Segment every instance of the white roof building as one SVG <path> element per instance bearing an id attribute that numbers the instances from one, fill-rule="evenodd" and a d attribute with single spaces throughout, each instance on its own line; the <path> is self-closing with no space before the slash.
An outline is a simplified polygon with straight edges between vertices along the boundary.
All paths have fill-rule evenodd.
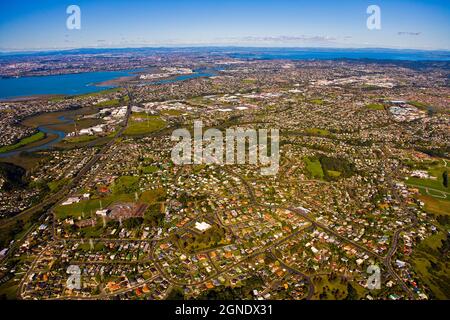
<path id="1" fill-rule="evenodd" d="M 195 228 L 202 232 L 203 232 L 209 229 L 210 227 L 211 229 L 211 225 L 205 222 L 200 222 L 202 223 L 196 222 L 195 224 Z"/>
<path id="2" fill-rule="evenodd" d="M 77 203 L 81 200 L 77 197 L 71 197 L 69 198 L 60 205 L 66 206 L 64 205 L 70 205 L 76 203 Z"/>
<path id="3" fill-rule="evenodd" d="M 106 217 L 109 211 L 110 210 L 105 209 L 103 210 L 98 210 L 96 211 L 96 215 L 103 216 L 101 217 Z"/>

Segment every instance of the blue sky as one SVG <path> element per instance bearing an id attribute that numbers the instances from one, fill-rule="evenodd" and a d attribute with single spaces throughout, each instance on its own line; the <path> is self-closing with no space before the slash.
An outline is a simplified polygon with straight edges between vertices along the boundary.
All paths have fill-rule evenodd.
<path id="1" fill-rule="evenodd" d="M 308 0 L 136 0 L 132 1 L 106 0 L 53 0 L 5 1 L 0 1 L 0 50 L 35 50 L 92 47 L 184 46 L 195 45 L 287 46 L 304 47 L 376 47 L 450 50 L 450 0 L 444 0 Z M 66 8 L 73 3 L 81 8 L 81 30 L 67 30 L 66 25 Z M 381 8 L 381 30 L 367 30 L 367 7 L 374 4 Z"/>

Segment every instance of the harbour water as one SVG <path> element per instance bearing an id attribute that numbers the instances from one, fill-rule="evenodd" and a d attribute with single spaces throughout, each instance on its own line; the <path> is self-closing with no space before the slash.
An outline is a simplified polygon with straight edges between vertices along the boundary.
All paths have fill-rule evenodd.
<path id="1" fill-rule="evenodd" d="M 248 49 L 244 48 L 230 54 L 231 57 L 241 59 L 274 60 L 325 60 L 348 59 L 395 60 L 393 61 L 450 61 L 450 51 L 435 51 L 413 50 L 379 49 L 344 49 L 322 48 L 256 48 Z"/>
<path id="2" fill-rule="evenodd" d="M 113 71 L 89 72 L 73 74 L 27 77 L 11 78 L 4 78 L 0 79 L 0 99 L 8 99 L 26 96 L 43 95 L 74 95 L 91 93 L 111 88 L 113 86 L 100 86 L 96 84 L 100 83 L 118 78 L 133 75 L 134 70 L 126 70 L 122 71 Z"/>

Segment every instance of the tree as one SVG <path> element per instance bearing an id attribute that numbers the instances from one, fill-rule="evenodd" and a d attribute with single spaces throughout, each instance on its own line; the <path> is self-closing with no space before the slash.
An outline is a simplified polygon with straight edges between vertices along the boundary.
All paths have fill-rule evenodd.
<path id="1" fill-rule="evenodd" d="M 448 188 L 448 171 L 446 170 L 443 174 L 443 183 L 444 187 Z"/>
<path id="2" fill-rule="evenodd" d="M 357 297 L 357 292 L 355 288 L 353 287 L 351 283 L 348 283 L 347 286 L 347 290 L 348 294 L 346 298 L 346 300 L 356 300 L 358 296 Z"/>
<path id="3" fill-rule="evenodd" d="M 133 229 L 138 227 L 143 223 L 144 219 L 139 217 L 132 217 L 134 218 L 125 219 L 127 220 L 123 221 L 123 226 L 127 229 Z"/>
<path id="4" fill-rule="evenodd" d="M 169 300 L 184 300 L 184 294 L 182 289 L 178 287 L 174 287 L 169 293 L 166 299 Z"/>

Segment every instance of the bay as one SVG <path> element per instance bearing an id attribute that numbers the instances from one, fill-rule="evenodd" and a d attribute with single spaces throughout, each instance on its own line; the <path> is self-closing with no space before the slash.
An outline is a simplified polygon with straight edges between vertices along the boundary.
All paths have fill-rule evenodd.
<path id="1" fill-rule="evenodd" d="M 125 70 L 123 71 L 110 71 L 88 72 L 72 74 L 41 76 L 10 78 L 4 78 L 0 79 L 0 99 L 8 99 L 26 96 L 43 95 L 75 95 L 92 93 L 111 88 L 114 86 L 103 86 L 95 84 L 122 77 L 133 75 L 134 70 Z"/>

